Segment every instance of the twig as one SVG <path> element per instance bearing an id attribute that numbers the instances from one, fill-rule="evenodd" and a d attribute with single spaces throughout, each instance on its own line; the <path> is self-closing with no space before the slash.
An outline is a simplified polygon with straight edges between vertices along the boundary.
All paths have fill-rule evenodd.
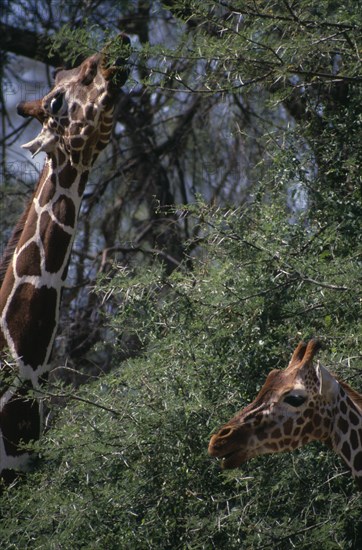
<path id="1" fill-rule="evenodd" d="M 287 540 L 288 539 L 295 536 L 317 528 L 321 526 L 329 523 L 329 519 L 324 521 L 320 522 L 310 526 L 308 526 L 304 528 L 284 536 L 285 537 L 273 537 L 272 535 L 273 542 L 268 543 L 262 546 L 259 546 L 258 549 L 261 550 L 265 548 L 269 548 L 271 547 L 275 548 L 276 543 Z"/>

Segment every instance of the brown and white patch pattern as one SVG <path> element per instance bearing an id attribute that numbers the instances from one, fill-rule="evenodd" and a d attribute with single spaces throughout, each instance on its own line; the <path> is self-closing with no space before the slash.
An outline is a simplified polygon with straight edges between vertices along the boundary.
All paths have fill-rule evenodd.
<path id="1" fill-rule="evenodd" d="M 301 342 L 296 349 L 286 370 L 282 371 L 275 370 L 270 373 L 255 400 L 230 420 L 211 437 L 208 450 L 210 455 L 222 459 L 223 468 L 235 468 L 251 458 L 264 454 L 290 451 L 305 445 L 314 440 L 322 441 L 342 457 L 348 466 L 360 489 L 362 490 L 362 396 L 343 382 L 338 380 L 319 364 L 314 367 L 313 358 L 320 346 L 318 341 L 312 340 L 307 343 Z"/>
<path id="2" fill-rule="evenodd" d="M 88 175 L 97 156 L 109 141 L 113 125 L 113 112 L 119 88 L 127 79 L 127 72 L 123 70 L 116 87 L 112 80 L 117 69 L 105 67 L 105 54 L 97 54 L 87 59 L 78 67 L 68 71 L 57 71 L 54 88 L 43 99 L 19 104 L 18 111 L 19 115 L 36 117 L 41 123 L 42 129 L 36 138 L 23 146 L 34 156 L 41 151 L 46 153 L 47 159 L 33 196 L 17 225 L 6 251 L 0 269 L 3 279 L 0 291 L 0 349 L 2 353 L 0 389 L 0 472 L 7 481 L 12 477 L 12 469 L 25 469 L 30 455 L 18 446 L 20 442 L 28 442 L 39 437 L 42 423 L 42 404 L 39 391 L 49 369 L 49 360 L 58 322 L 61 294 L 65 280 L 81 202 Z M 11 362 L 7 361 L 6 350 L 11 356 Z"/>

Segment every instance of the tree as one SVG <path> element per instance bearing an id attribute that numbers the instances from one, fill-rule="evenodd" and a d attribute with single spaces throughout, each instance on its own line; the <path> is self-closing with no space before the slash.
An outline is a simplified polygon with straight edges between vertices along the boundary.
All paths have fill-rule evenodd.
<path id="1" fill-rule="evenodd" d="M 118 268 L 115 276 L 103 275 L 97 292 L 112 308 L 108 328 L 114 335 L 116 370 L 79 390 L 59 411 L 56 424 L 47 433 L 46 442 L 41 443 L 42 467 L 3 504 L 3 531 L 15 539 L 20 546 L 41 547 L 49 540 L 54 547 L 147 548 L 259 548 L 271 546 L 279 548 L 319 546 L 324 549 L 346 545 L 357 550 L 362 530 L 361 506 L 352 480 L 337 457 L 318 444 L 292 454 L 261 457 L 246 464 L 241 470 L 225 474 L 206 455 L 209 434 L 235 411 L 254 397 L 257 386 L 271 368 L 284 367 L 297 340 L 312 332 L 324 335 L 329 348 L 322 356 L 341 377 L 347 378 L 360 388 L 359 355 L 357 288 L 351 286 L 359 265 L 355 257 L 336 259 L 333 271 L 328 258 L 320 251 L 325 235 L 310 236 L 299 222 L 291 228 L 285 218 L 284 208 L 259 201 L 250 206 L 228 211 L 199 204 L 189 210 L 190 217 L 195 215 L 203 241 L 199 254 L 192 259 L 193 269 L 177 270 L 166 277 L 162 265 L 137 269 Z M 123 351 L 124 327 L 143 344 L 143 356 L 116 365 Z M 311 264 L 323 279 L 311 281 L 304 272 Z M 19 524 L 19 500 L 24 517 Z M 35 515 L 30 510 L 47 510 Z M 32 520 L 22 527 L 30 513 Z M 299 265 L 292 273 L 291 264 Z"/>

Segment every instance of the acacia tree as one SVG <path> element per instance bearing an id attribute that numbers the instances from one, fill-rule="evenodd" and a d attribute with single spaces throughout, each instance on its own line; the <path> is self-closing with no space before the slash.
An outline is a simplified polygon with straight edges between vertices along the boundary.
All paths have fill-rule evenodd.
<path id="1" fill-rule="evenodd" d="M 310 235 L 299 221 L 290 226 L 282 203 L 272 205 L 257 200 L 251 205 L 232 210 L 197 204 L 187 210 L 198 226 L 198 254 L 192 258 L 193 270 L 179 269 L 166 277 L 162 265 L 127 269 L 120 265 L 112 274 L 104 274 L 97 290 L 112 313 L 107 323 L 113 335 L 114 371 L 81 388 L 56 411 L 58 417 L 40 444 L 42 463 L 38 470 L 27 478 L 27 483 L 9 491 L 2 504 L 4 544 L 33 548 L 85 547 L 112 548 L 263 548 L 318 547 L 326 550 L 343 546 L 358 549 L 362 531 L 362 505 L 351 477 L 336 456 L 318 444 L 290 454 L 259 457 L 235 472 L 222 473 L 217 463 L 206 456 L 209 433 L 254 397 L 258 387 L 271 367 L 284 368 L 297 341 L 311 333 L 323 335 L 327 348 L 320 360 L 360 390 L 360 368 L 359 261 L 355 254 L 335 257 L 332 264 L 322 251 L 327 239 L 324 233 Z M 141 342 L 144 353 L 135 359 L 119 362 L 124 353 L 123 335 L 125 328 Z"/>

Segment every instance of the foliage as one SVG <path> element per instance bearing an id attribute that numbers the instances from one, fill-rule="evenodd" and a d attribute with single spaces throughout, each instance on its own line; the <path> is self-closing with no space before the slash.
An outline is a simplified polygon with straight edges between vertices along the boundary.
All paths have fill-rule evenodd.
<path id="1" fill-rule="evenodd" d="M 361 336 L 358 332 L 358 263 L 354 254 L 334 259 L 332 270 L 329 256 L 321 252 L 332 235 L 313 230 L 313 218 L 309 219 L 310 229 L 306 232 L 303 218 L 293 225 L 286 221 L 284 209 L 260 202 L 237 210 L 211 209 L 201 203 L 189 209 L 189 217 L 197 215 L 199 248 L 192 258 L 192 271 L 181 268 L 166 277 L 162 269 L 133 270 L 115 269 L 113 277 L 102 277 L 98 291 L 109 306 L 109 329 L 121 356 L 125 330 L 142 341 L 143 356 L 126 362 L 98 381 L 81 388 L 58 412 L 57 421 L 41 444 L 42 466 L 24 485 L 11 490 L 2 507 L 4 516 L 2 530 L 9 549 L 14 544 L 29 548 L 241 548 L 290 548 L 291 543 L 301 548 L 357 548 L 362 531 L 361 506 L 352 481 L 337 457 L 318 444 L 289 455 L 262 457 L 245 465 L 239 472 L 223 473 L 216 462 L 207 457 L 207 443 L 211 432 L 254 396 L 257 388 L 271 367 L 284 367 L 297 340 L 312 334 L 322 335 L 339 349 L 325 351 L 324 359 L 333 357 L 333 370 L 352 379 L 349 356 L 357 373 Z"/>

